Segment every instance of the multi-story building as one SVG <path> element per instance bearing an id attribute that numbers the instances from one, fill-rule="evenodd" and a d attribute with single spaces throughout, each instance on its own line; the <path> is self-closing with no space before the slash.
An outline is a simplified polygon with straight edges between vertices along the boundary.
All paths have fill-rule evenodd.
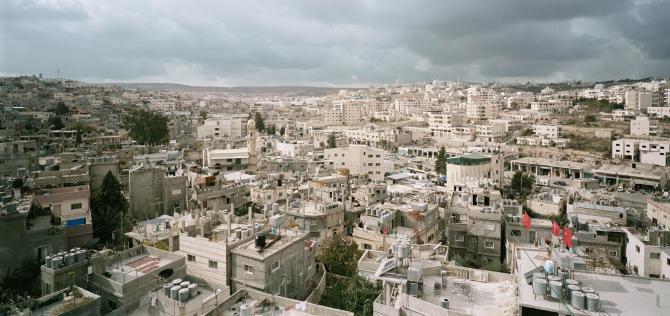
<path id="1" fill-rule="evenodd" d="M 248 114 L 229 114 L 225 115 L 215 115 L 212 117 L 205 120 L 201 125 L 197 127 L 197 138 L 201 139 L 210 138 L 216 139 L 217 138 L 241 138 L 246 132 L 245 128 L 248 118 Z"/>
<path id="2" fill-rule="evenodd" d="M 446 228 L 450 252 L 452 254 L 470 255 L 482 264 L 489 262 L 500 262 L 504 257 L 503 246 L 502 215 L 500 206 L 502 200 L 498 190 L 487 190 L 476 187 L 468 187 L 461 191 L 454 192 L 445 214 L 447 223 Z"/>
<path id="3" fill-rule="evenodd" d="M 317 266 L 314 260 L 317 248 L 315 242 L 306 238 L 306 234 L 277 228 L 277 233 L 272 233 L 259 240 L 254 240 L 243 243 L 231 250 L 230 279 L 233 292 L 245 288 L 249 288 L 285 297 L 303 297 L 308 291 L 307 285 L 316 273 Z"/>
<path id="4" fill-rule="evenodd" d="M 358 102 L 342 101 L 333 102 L 331 107 L 326 109 L 322 112 L 325 125 L 358 125 L 363 124 L 366 120 L 367 109 L 366 105 Z"/>
<path id="5" fill-rule="evenodd" d="M 560 136 L 560 130 L 561 130 L 559 125 L 546 125 L 537 124 L 533 125 L 533 133 L 538 136 L 541 137 L 555 140 L 559 138 Z"/>
<path id="6" fill-rule="evenodd" d="M 416 243 L 437 243 L 441 238 L 438 222 L 439 217 L 437 205 L 415 200 L 404 202 L 398 193 L 391 201 L 366 207 L 365 213 L 361 215 L 358 223 L 353 229 L 353 238 L 361 249 L 369 249 L 381 251 L 386 251 L 390 245 L 402 239 L 408 239 Z"/>
<path id="7" fill-rule="evenodd" d="M 660 136 L 660 128 L 658 120 L 650 120 L 649 117 L 643 116 L 639 116 L 632 120 L 631 119 L 630 126 L 630 134 L 636 136 Z"/>
<path id="8" fill-rule="evenodd" d="M 612 158 L 625 159 L 639 162 L 644 164 L 648 164 L 660 166 L 666 166 L 670 164 L 670 141 L 654 140 L 628 139 L 621 139 L 612 141 Z"/>
<path id="9" fill-rule="evenodd" d="M 653 224 L 657 226 L 663 230 L 670 230 L 670 200 L 666 199 L 659 199 L 651 198 L 647 200 L 647 209 L 646 216 L 651 220 Z M 667 276 L 670 277 L 670 275 Z"/>
<path id="10" fill-rule="evenodd" d="M 180 211 L 185 208 L 187 200 L 187 179 L 181 170 L 169 172 L 164 166 L 149 164 L 144 164 L 133 167 L 129 172 L 129 178 L 128 187 L 130 199 L 129 202 L 129 210 L 132 217 L 139 220 L 143 220 L 157 217 L 164 214 L 172 215 L 176 211 Z"/>
<path id="11" fill-rule="evenodd" d="M 92 221 L 90 207 L 89 208 L 90 193 L 88 185 L 80 186 L 64 187 L 52 189 L 47 193 L 36 197 L 37 201 L 41 207 L 50 208 L 51 212 L 55 217 L 60 218 L 61 222 L 67 227 L 65 229 L 68 240 L 68 248 L 81 247 L 85 242 L 93 237 Z"/>
<path id="12" fill-rule="evenodd" d="M 496 178 L 500 177 L 502 173 L 502 169 L 498 169 L 497 158 L 494 159 L 490 156 L 478 153 L 470 153 L 468 154 L 447 158 L 447 183 L 446 185 L 448 190 L 457 191 L 463 187 L 475 183 L 494 183 Z"/>
<path id="13" fill-rule="evenodd" d="M 652 106 L 652 93 L 647 91 L 637 90 L 630 90 L 625 92 L 625 109 L 640 111 L 646 111 L 646 109 Z"/>
<path id="14" fill-rule="evenodd" d="M 12 141 L 0 142 L 0 176 L 12 177 L 16 177 L 19 170 L 23 170 L 28 172 L 36 170 L 37 166 L 38 156 L 37 143 L 33 140 L 18 140 Z"/>
<path id="15" fill-rule="evenodd" d="M 659 107 L 651 107 L 647 108 L 647 114 L 650 116 L 659 118 L 663 118 L 670 117 L 670 106 L 661 106 Z"/>
<path id="16" fill-rule="evenodd" d="M 559 99 L 555 99 L 535 101 L 530 103 L 530 108 L 532 111 L 546 113 L 546 112 L 553 113 L 561 113 L 565 112 L 572 107 L 572 100 L 563 98 Z"/>
<path id="17" fill-rule="evenodd" d="M 384 150 L 370 147 L 365 145 L 348 145 L 350 146 L 339 148 L 330 148 L 324 150 L 324 159 L 331 161 L 331 165 L 334 170 L 343 169 L 348 169 L 350 174 L 355 176 L 362 175 L 366 175 L 373 179 L 383 179 L 386 173 L 390 173 L 395 169 L 392 161 L 386 159 L 386 153 Z"/>
<path id="18" fill-rule="evenodd" d="M 626 246 L 626 265 L 630 273 L 640 276 L 654 278 L 661 278 L 661 269 L 667 263 L 661 261 L 661 253 L 670 251 L 670 231 L 649 230 L 646 234 L 642 234 L 634 230 L 634 228 L 623 228 L 626 234 L 627 245 Z M 670 277 L 666 274 L 665 278 Z"/>
<path id="19" fill-rule="evenodd" d="M 389 129 L 373 126 L 375 125 L 369 125 L 362 129 L 350 130 L 346 130 L 343 132 L 351 144 L 364 144 L 375 147 L 382 145 L 390 145 L 392 144 L 397 146 L 411 143 L 412 139 L 412 134 L 399 129 Z"/>

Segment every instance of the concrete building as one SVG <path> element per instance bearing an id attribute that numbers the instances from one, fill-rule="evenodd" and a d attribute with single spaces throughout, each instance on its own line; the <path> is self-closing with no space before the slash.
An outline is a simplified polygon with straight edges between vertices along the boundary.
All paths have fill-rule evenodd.
<path id="1" fill-rule="evenodd" d="M 447 171 L 446 173 L 447 181 L 446 185 L 449 190 L 456 191 L 469 184 L 489 183 L 494 184 L 496 178 L 500 177 L 502 171 L 498 167 L 498 158 L 478 153 L 468 153 L 468 154 L 447 158 Z"/>
<path id="2" fill-rule="evenodd" d="M 249 118 L 248 114 L 215 114 L 211 117 L 206 119 L 201 125 L 197 127 L 197 138 L 201 139 L 236 138 L 241 138 L 247 132 L 246 127 L 246 123 Z"/>
<path id="3" fill-rule="evenodd" d="M 647 200 L 647 205 L 646 216 L 651 220 L 653 224 L 657 226 L 662 230 L 670 230 L 670 201 L 667 199 L 663 199 L 651 198 Z M 668 276 L 670 277 L 670 273 Z"/>
<path id="4" fill-rule="evenodd" d="M 358 261 L 358 274 L 370 279 L 382 283 L 382 291 L 373 303 L 373 315 L 386 316 L 417 315 L 514 315 L 516 310 L 516 282 L 512 275 L 457 266 L 447 263 L 447 247 L 433 244 L 418 245 L 414 244 L 400 245 L 401 250 L 394 244 L 391 251 L 366 250 Z"/>
<path id="5" fill-rule="evenodd" d="M 660 107 L 651 107 L 647 108 L 647 114 L 652 117 L 661 118 L 663 118 L 670 117 L 670 106 L 662 106 Z"/>
<path id="6" fill-rule="evenodd" d="M 264 292 L 285 297 L 304 297 L 309 295 L 307 285 L 317 273 L 317 264 L 313 261 L 316 254 L 316 242 L 306 239 L 306 234 L 289 230 L 281 230 L 277 224 L 277 233 L 267 235 L 265 242 L 250 241 L 235 247 L 231 252 L 231 286 L 234 292 L 244 288 L 250 288 Z"/>
<path id="7" fill-rule="evenodd" d="M 33 140 L 18 140 L 14 141 L 10 141 L 0 142 L 0 176 L 11 177 L 19 176 L 18 172 L 22 170 L 25 172 L 35 171 L 37 167 L 38 156 L 37 143 Z"/>
<path id="8" fill-rule="evenodd" d="M 348 169 L 350 174 L 354 176 L 366 175 L 372 179 L 383 179 L 386 173 L 393 172 L 394 168 L 393 161 L 386 159 L 386 153 L 384 150 L 370 147 L 365 145 L 350 145 L 350 146 L 339 148 L 330 148 L 324 150 L 324 159 L 331 161 L 331 166 L 333 170 Z"/>
<path id="9" fill-rule="evenodd" d="M 379 127 L 373 125 L 369 125 L 362 129 L 350 130 L 344 130 L 343 133 L 348 139 L 350 144 L 363 144 L 375 147 L 380 147 L 392 145 L 398 146 L 411 143 L 412 139 L 411 133 L 406 132 L 399 128 L 391 129 Z"/>
<path id="10" fill-rule="evenodd" d="M 639 116 L 632 120 L 631 119 L 630 128 L 630 134 L 636 136 L 660 136 L 661 131 L 658 120 L 650 120 L 649 117 L 643 116 Z"/>
<path id="11" fill-rule="evenodd" d="M 533 126 L 533 133 L 538 136 L 541 137 L 555 140 L 559 138 L 560 136 L 560 126 L 558 125 L 546 125 L 536 124 L 534 125 Z"/>
<path id="12" fill-rule="evenodd" d="M 139 220 L 143 220 L 157 217 L 164 214 L 171 215 L 176 211 L 180 211 L 186 207 L 187 197 L 187 178 L 181 170 L 174 172 L 168 172 L 167 168 L 160 165 L 142 164 L 131 169 L 129 173 L 129 193 L 130 197 L 129 206 L 129 210 L 132 217 Z"/>
<path id="13" fill-rule="evenodd" d="M 483 265 L 489 262 L 500 262 L 504 257 L 503 247 L 502 214 L 500 209 L 502 200 L 498 190 L 486 190 L 478 188 L 466 188 L 462 191 L 453 192 L 451 199 L 445 213 L 446 223 L 446 233 L 451 254 L 469 255 L 473 257 Z"/>
<path id="14" fill-rule="evenodd" d="M 323 315 L 336 316 L 354 316 L 353 313 L 323 306 L 312 302 L 316 300 L 303 301 L 295 300 L 258 291 L 252 288 L 245 288 L 236 292 L 219 304 L 211 315 L 234 316 L 241 315 L 241 311 L 248 311 L 250 315 L 265 315 L 271 313 L 278 313 L 285 316 L 319 316 Z"/>
<path id="15" fill-rule="evenodd" d="M 626 246 L 626 265 L 630 273 L 634 275 L 652 278 L 661 278 L 661 268 L 667 263 L 661 261 L 661 253 L 666 252 L 670 250 L 670 232 L 666 231 L 650 230 L 645 234 L 638 232 L 632 228 L 623 228 L 626 234 L 627 245 Z M 667 274 L 665 277 L 669 277 Z"/>
<path id="16" fill-rule="evenodd" d="M 652 106 L 652 93 L 647 91 L 637 90 L 629 90 L 625 92 L 624 103 L 625 101 L 625 109 L 630 110 L 634 110 L 642 112 L 646 111 L 646 109 Z"/>
<path id="17" fill-rule="evenodd" d="M 517 276 L 519 313 L 523 315 L 584 315 L 588 316 L 606 314 L 635 315 L 643 316 L 662 315 L 667 314 L 668 306 L 659 303 L 659 297 L 670 295 L 670 283 L 665 280 L 660 280 L 610 274 L 589 271 L 580 266 L 576 266 L 574 262 L 584 260 L 577 255 L 570 255 L 555 248 L 524 246 L 520 246 L 515 249 L 513 272 Z M 570 296 L 571 292 L 548 292 L 546 285 L 542 294 L 539 286 L 533 291 L 533 276 L 548 259 L 554 263 L 554 269 L 570 270 L 570 284 L 564 286 L 573 285 L 589 292 L 593 291 L 595 296 L 589 295 L 592 301 L 590 311 L 585 293 L 580 290 L 582 294 L 578 296 L 581 300 L 575 299 L 573 304 Z M 569 256 L 572 260 L 560 260 Z M 600 304 L 593 304 L 596 298 Z M 640 286 L 641 281 L 645 286 Z M 539 275 L 535 278 L 543 278 Z"/>
<path id="18" fill-rule="evenodd" d="M 570 161 L 561 161 L 542 158 L 526 157 L 521 158 L 510 161 L 511 171 L 515 172 L 518 171 L 529 173 L 537 177 L 559 178 L 568 179 L 580 179 L 592 176 L 592 171 L 589 164 Z"/>
<path id="19" fill-rule="evenodd" d="M 666 166 L 670 165 L 669 154 L 670 156 L 670 141 L 660 140 L 625 139 L 620 139 L 612 142 L 612 158 L 625 159 L 639 162 L 644 164 L 648 164 L 660 166 Z"/>
<path id="20" fill-rule="evenodd" d="M 579 223 L 593 224 L 592 223 L 603 225 L 611 224 L 618 225 L 626 225 L 627 219 L 627 209 L 622 207 L 604 205 L 587 202 L 575 202 L 577 203 L 567 205 L 567 213 L 569 218 L 577 217 Z"/>
<path id="21" fill-rule="evenodd" d="M 66 187 L 51 189 L 45 194 L 36 197 L 36 201 L 41 207 L 50 209 L 53 216 L 60 218 L 61 222 L 66 226 L 65 230 L 68 241 L 68 248 L 80 247 L 87 241 L 93 237 L 93 233 L 91 213 L 89 202 L 90 202 L 90 195 L 89 186 L 82 186 Z"/>
<path id="22" fill-rule="evenodd" d="M 74 285 L 72 288 L 65 288 L 57 292 L 51 293 L 36 299 L 32 307 L 24 310 L 22 315 L 78 315 L 97 316 L 101 315 L 101 300 L 100 296 L 88 291 L 83 288 Z"/>
<path id="23" fill-rule="evenodd" d="M 652 165 L 639 164 L 632 166 L 604 164 L 599 168 L 594 171 L 594 176 L 601 180 L 605 184 L 619 186 L 621 185 L 632 188 L 649 189 L 664 188 L 667 182 L 667 172 L 664 168 Z"/>
<path id="24" fill-rule="evenodd" d="M 4 279 L 7 275 L 17 269 L 23 264 L 23 260 L 34 260 L 41 261 L 51 254 L 67 250 L 67 241 L 64 225 L 55 225 L 51 223 L 51 214 L 37 216 L 29 211 L 34 202 L 32 195 L 17 200 L 10 197 L 2 197 L 2 204 L 0 208 L 0 231 L 3 238 L 0 239 L 0 266 L 4 268 L 0 270 L 0 280 Z"/>
<path id="25" fill-rule="evenodd" d="M 413 242 L 430 243 L 436 243 L 441 239 L 438 222 L 439 221 L 438 206 L 418 200 L 403 202 L 402 197 L 396 195 L 391 202 L 373 205 L 365 208 L 365 214 L 361 215 L 359 221 L 353 229 L 353 238 L 362 250 L 371 249 L 381 251 L 386 251 L 390 245 L 401 239 L 408 239 Z"/>

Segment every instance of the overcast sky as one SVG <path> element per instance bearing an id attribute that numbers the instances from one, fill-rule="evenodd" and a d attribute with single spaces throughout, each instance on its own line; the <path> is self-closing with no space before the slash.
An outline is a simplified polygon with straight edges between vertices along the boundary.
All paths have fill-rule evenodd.
<path id="1" fill-rule="evenodd" d="M 110 1 L 30 0 L 1 0 L 0 5 L 0 74 L 43 74 L 54 77 L 58 68 L 62 76 L 93 82 L 169 82 L 200 85 L 320 85 L 349 86 L 412 80 L 457 79 L 473 81 L 520 81 L 595 80 L 670 75 L 670 0 L 578 0 L 376 1 L 354 0 L 256 1 L 114 0 Z"/>

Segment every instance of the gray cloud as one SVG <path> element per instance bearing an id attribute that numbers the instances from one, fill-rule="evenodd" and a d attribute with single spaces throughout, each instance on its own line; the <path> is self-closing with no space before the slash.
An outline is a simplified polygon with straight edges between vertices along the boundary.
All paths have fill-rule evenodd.
<path id="1" fill-rule="evenodd" d="M 289 1 L 101 1 L 72 0 L 54 1 L 29 1 L 9 0 L 0 2 L 0 73 L 21 74 L 41 72 L 52 76 L 59 67 L 64 76 L 93 81 L 150 81 L 221 85 L 274 85 L 285 84 L 352 85 L 389 82 L 396 80 L 429 80 L 435 78 L 473 80 L 556 80 L 571 79 L 594 80 L 621 77 L 667 76 L 670 70 L 670 0 L 603 0 L 411 1 L 351 0 L 326 2 L 305 0 Z"/>

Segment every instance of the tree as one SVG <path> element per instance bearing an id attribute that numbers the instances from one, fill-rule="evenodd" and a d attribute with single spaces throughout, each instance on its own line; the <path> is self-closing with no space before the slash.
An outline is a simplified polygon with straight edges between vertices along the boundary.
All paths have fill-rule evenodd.
<path id="1" fill-rule="evenodd" d="M 55 117 L 51 117 L 48 119 L 48 123 L 49 125 L 51 130 L 60 130 L 64 128 L 65 126 L 62 120 L 59 116 L 53 116 Z"/>
<path id="2" fill-rule="evenodd" d="M 333 132 L 328 136 L 327 143 L 327 148 L 336 148 L 337 146 L 336 138 L 334 132 Z"/>
<path id="3" fill-rule="evenodd" d="M 269 128 L 266 129 L 268 135 L 272 135 L 276 134 L 276 126 L 274 125 L 270 125 Z"/>
<path id="4" fill-rule="evenodd" d="M 257 131 L 261 132 L 265 131 L 266 127 L 265 126 L 264 120 L 263 118 L 259 112 L 256 112 L 254 116 L 255 127 Z"/>
<path id="5" fill-rule="evenodd" d="M 128 208 L 128 204 L 121 191 L 121 187 L 115 176 L 109 171 L 104 178 L 101 186 L 94 194 L 91 200 L 91 204 L 93 225 L 93 231 L 94 237 L 99 238 L 101 243 L 110 243 L 114 241 L 112 237 L 115 231 L 119 237 L 121 221 L 126 221 L 125 216 Z M 117 243 L 121 238 L 116 238 Z"/>
<path id="6" fill-rule="evenodd" d="M 357 262 L 361 255 L 357 245 L 354 241 L 350 243 L 345 240 L 338 234 L 337 234 L 323 240 L 318 247 L 316 260 L 324 264 L 328 272 L 344 276 L 352 276 L 356 274 L 357 268 Z"/>
<path id="7" fill-rule="evenodd" d="M 139 143 L 145 145 L 154 145 L 167 143 L 169 134 L 168 125 L 168 119 L 164 116 L 158 113 L 142 110 L 134 110 L 123 118 L 124 125 L 129 131 L 130 136 Z"/>
<path id="8" fill-rule="evenodd" d="M 76 132 L 76 136 L 75 147 L 77 147 L 78 148 L 82 142 L 82 136 L 81 129 L 77 128 Z"/>
<path id="9" fill-rule="evenodd" d="M 445 175 L 446 173 L 447 154 L 446 153 L 445 147 L 441 147 L 437 155 L 435 166 L 435 172 L 439 175 Z"/>
<path id="10" fill-rule="evenodd" d="M 319 303 L 321 305 L 352 312 L 356 315 L 372 315 L 373 304 L 374 300 L 378 297 L 381 292 L 380 286 L 359 275 L 355 275 L 350 278 L 328 275 L 326 283 L 327 287 Z"/>
<path id="11" fill-rule="evenodd" d="M 532 191 L 534 183 L 534 176 L 530 175 L 527 175 L 520 171 L 516 171 L 512 178 L 511 185 L 511 189 L 514 194 L 518 194 L 523 197 L 527 195 Z"/>
<path id="12" fill-rule="evenodd" d="M 596 119 L 595 115 L 590 114 L 586 114 L 588 115 L 585 115 L 584 120 L 586 122 L 595 122 L 596 120 Z"/>
<path id="13" fill-rule="evenodd" d="M 285 135 L 286 130 L 284 126 L 282 126 L 279 131 L 280 135 L 283 136 Z"/>
<path id="14" fill-rule="evenodd" d="M 54 111 L 56 115 L 60 116 L 65 115 L 66 115 L 69 113 L 69 109 L 65 104 L 65 103 L 61 101 L 59 102 L 58 102 Z"/>

